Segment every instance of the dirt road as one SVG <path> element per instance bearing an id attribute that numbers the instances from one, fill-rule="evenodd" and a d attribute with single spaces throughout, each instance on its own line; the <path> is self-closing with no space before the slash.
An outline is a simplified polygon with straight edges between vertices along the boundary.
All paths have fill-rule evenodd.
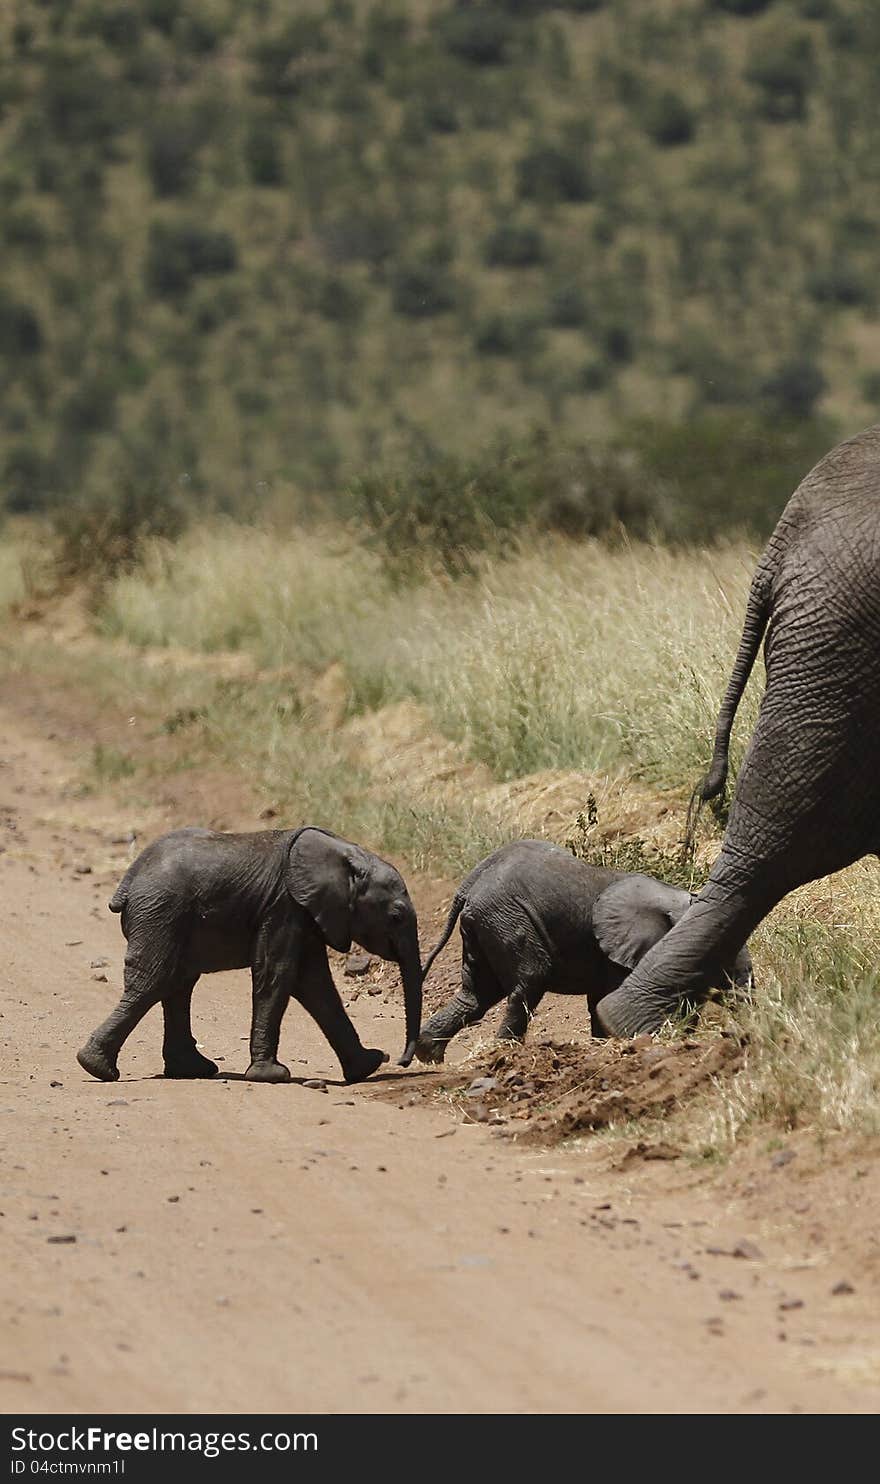
<path id="1" fill-rule="evenodd" d="M 149 1015 L 122 1053 L 120 1082 L 100 1085 L 79 1070 L 73 1053 L 115 1000 L 120 985 L 122 938 L 105 902 L 129 858 L 131 820 L 109 796 L 77 797 L 72 784 L 74 757 L 90 736 L 63 732 L 18 702 L 14 681 L 0 692 L 0 880 L 4 941 L 0 1076 L 1 1408 L 9 1411 L 704 1412 L 876 1410 L 880 1374 L 878 1274 L 845 1272 L 833 1238 L 810 1244 L 810 1215 L 757 1207 L 684 1163 L 619 1168 L 597 1141 L 550 1153 L 517 1148 L 484 1125 L 465 1125 L 443 1099 L 407 1101 L 427 1070 L 387 1071 L 384 1084 L 345 1089 L 330 1051 L 298 1006 L 290 1007 L 281 1052 L 299 1079 L 327 1078 L 328 1090 L 245 1083 L 250 988 L 244 974 L 203 979 L 194 1002 L 197 1036 L 227 1075 L 207 1084 L 162 1081 L 158 1011 Z M 364 1039 L 397 1053 L 402 1043 L 402 1005 L 363 993 L 351 1009 Z M 143 806 L 153 832 L 178 822 L 166 805 Z M 876 1160 L 861 1183 L 876 1195 Z M 856 1291 L 831 1293 L 846 1278 Z"/>

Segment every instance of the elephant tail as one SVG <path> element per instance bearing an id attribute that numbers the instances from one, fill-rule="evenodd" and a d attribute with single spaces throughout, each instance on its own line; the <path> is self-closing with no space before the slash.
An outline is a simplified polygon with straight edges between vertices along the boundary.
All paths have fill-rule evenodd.
<path id="1" fill-rule="evenodd" d="M 464 883 L 455 894 L 450 909 L 441 937 L 429 954 L 422 968 L 422 978 L 426 976 L 436 958 L 447 944 L 450 938 L 467 899 L 467 893 L 464 888 L 468 883 Z"/>
<path id="2" fill-rule="evenodd" d="M 689 806 L 683 853 L 685 857 L 692 853 L 697 821 L 702 804 L 720 795 L 724 789 L 729 769 L 729 743 L 736 712 L 749 678 L 766 629 L 770 613 L 770 587 L 768 570 L 763 562 L 758 568 L 752 582 L 738 651 L 718 716 L 712 760 L 709 769 L 692 794 Z"/>

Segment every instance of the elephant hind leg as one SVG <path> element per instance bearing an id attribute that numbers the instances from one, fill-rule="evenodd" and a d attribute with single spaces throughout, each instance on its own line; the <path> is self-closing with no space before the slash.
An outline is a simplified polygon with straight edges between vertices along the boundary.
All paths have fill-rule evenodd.
<path id="1" fill-rule="evenodd" d="M 116 1081 L 119 1076 L 117 1058 L 123 1043 L 150 1009 L 164 999 L 178 979 L 176 942 L 174 947 L 169 947 L 167 930 L 164 943 L 158 947 L 148 935 L 131 936 L 126 953 L 124 976 L 124 992 L 116 1008 L 92 1034 L 77 1055 L 78 1063 L 91 1075 L 103 1081 Z"/>
<path id="2" fill-rule="evenodd" d="M 498 1039 L 524 1041 L 531 1020 L 545 992 L 543 984 L 526 983 L 517 985 L 508 998 L 507 1005 L 497 1032 Z"/>
<path id="3" fill-rule="evenodd" d="M 217 1064 L 201 1054 L 197 1049 L 191 1026 L 191 1003 L 193 991 L 197 977 L 181 977 L 180 983 L 163 998 L 164 1031 L 163 1046 L 164 1074 L 167 1078 L 182 1079 L 210 1078 L 217 1074 Z"/>
<path id="4" fill-rule="evenodd" d="M 505 991 L 476 944 L 472 942 L 463 924 L 462 931 L 462 985 L 458 993 L 432 1017 L 423 1028 L 416 1049 L 416 1056 L 424 1063 L 439 1063 L 443 1061 L 449 1041 L 466 1026 L 479 1022 L 490 1008 L 503 998 Z"/>

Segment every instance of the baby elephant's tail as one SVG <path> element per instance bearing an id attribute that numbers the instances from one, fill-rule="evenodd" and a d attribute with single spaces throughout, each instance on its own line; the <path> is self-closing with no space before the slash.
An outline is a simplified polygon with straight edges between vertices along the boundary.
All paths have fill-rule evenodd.
<path id="1" fill-rule="evenodd" d="M 436 958 L 448 942 L 467 899 L 467 892 L 461 887 L 455 894 L 441 937 L 429 954 L 422 968 L 422 978 L 426 976 Z"/>

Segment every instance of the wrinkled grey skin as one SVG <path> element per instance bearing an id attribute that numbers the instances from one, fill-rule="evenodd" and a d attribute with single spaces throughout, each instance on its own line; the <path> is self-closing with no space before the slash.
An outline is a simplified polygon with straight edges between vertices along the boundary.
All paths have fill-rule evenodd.
<path id="1" fill-rule="evenodd" d="M 760 560 L 751 587 L 740 645 L 718 720 L 713 761 L 696 797 L 706 800 L 721 794 L 727 776 L 729 739 L 734 715 L 765 632 L 766 685 L 755 730 L 736 784 L 721 853 L 702 892 L 687 915 L 601 1007 L 599 1017 L 606 1031 L 619 1036 L 654 1030 L 685 1001 L 699 1003 L 718 960 L 736 950 L 784 895 L 801 885 L 835 871 L 880 848 L 880 773 L 875 752 L 880 726 L 880 424 L 835 447 L 802 481 L 787 505 Z"/>
<path id="2" fill-rule="evenodd" d="M 281 1021 L 291 995 L 308 1010 L 332 1046 L 347 1082 L 363 1081 L 388 1057 L 382 1050 L 364 1048 L 342 1005 L 328 966 L 326 945 L 345 953 L 353 939 L 369 952 L 400 965 L 405 997 L 407 1045 L 399 1064 L 411 1062 L 420 1028 L 422 980 L 416 915 L 402 877 L 391 865 L 360 847 L 318 828 L 234 835 L 187 828 L 160 837 L 133 862 L 110 903 L 111 911 L 120 912 L 127 946 L 121 1003 L 78 1052 L 78 1061 L 92 1076 L 109 1081 L 118 1079 L 117 1056 L 124 1041 L 153 1004 L 163 1003 L 165 1076 L 183 1078 L 211 1077 L 218 1067 L 197 1051 L 190 1024 L 192 990 L 200 974 L 251 967 L 253 991 L 249 1079 L 269 1082 L 290 1081 L 290 1072 L 277 1058 Z"/>
<path id="3" fill-rule="evenodd" d="M 691 894 L 645 875 L 608 870 L 589 865 L 562 848 L 545 841 L 523 840 L 500 848 L 478 865 L 457 890 L 442 936 L 424 964 L 425 975 L 449 939 L 459 918 L 462 943 L 462 989 L 425 1024 L 415 1050 L 422 1062 L 442 1062 L 448 1042 L 465 1026 L 479 1021 L 490 1007 L 507 997 L 507 1006 L 498 1031 L 499 1038 L 521 1040 L 545 991 L 586 996 L 595 1032 L 597 1005 L 690 908 Z M 751 984 L 751 961 L 744 949 L 718 978 L 718 987 Z"/>

